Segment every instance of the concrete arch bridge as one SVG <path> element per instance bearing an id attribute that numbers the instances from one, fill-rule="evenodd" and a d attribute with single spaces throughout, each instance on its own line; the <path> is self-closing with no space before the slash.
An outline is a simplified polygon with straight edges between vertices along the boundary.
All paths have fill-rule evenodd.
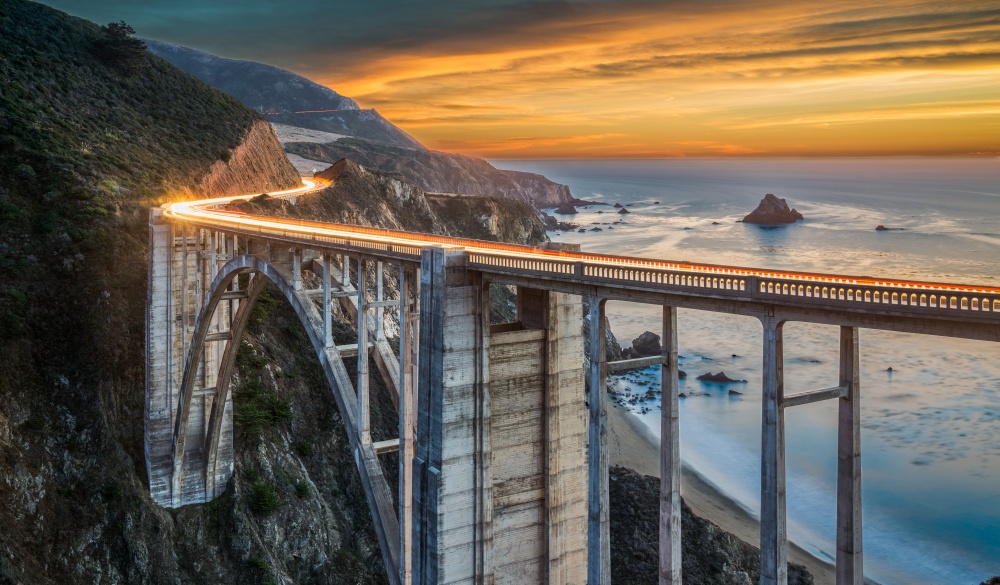
<path id="1" fill-rule="evenodd" d="M 838 400 L 837 585 L 862 585 L 859 327 L 1000 342 L 1000 290 L 988 287 L 774 271 L 585 253 L 552 246 L 544 249 L 348 226 L 249 216 L 220 208 L 234 197 L 166 205 L 151 211 L 147 319 L 146 456 L 151 495 L 161 506 L 174 507 L 209 501 L 223 491 L 233 471 L 232 394 L 229 387 L 239 346 L 253 303 L 267 281 L 277 286 L 302 321 L 344 420 L 391 583 L 610 584 L 606 375 L 609 371 L 662 364 L 660 584 L 680 585 L 680 480 L 677 357 L 677 308 L 689 308 L 757 317 L 763 325 L 761 520 L 761 585 L 786 584 L 784 421 L 787 408 L 820 400 Z M 840 375 L 828 388 L 786 395 L 783 382 L 782 327 L 791 320 L 840 326 Z M 604 305 L 610 299 L 663 306 L 663 354 L 608 364 L 604 358 Z M 373 443 L 369 423 L 370 362 L 398 400 L 398 439 Z M 492 283 L 517 287 L 517 321 L 491 324 L 488 307 Z M 353 320 L 358 336 L 355 344 L 336 346 L 330 331 L 335 305 Z M 399 450 L 399 486 L 389 486 L 378 455 Z M 382 317 L 387 310 L 398 315 L 398 352 L 389 342 Z M 304 187 L 275 195 L 297 197 L 326 186 L 321 181 L 305 180 Z M 385 276 L 398 279 L 398 296 L 386 299 Z M 346 361 L 357 360 L 356 382 L 347 373 Z M 585 317 L 592 324 L 587 340 L 580 331 Z"/>

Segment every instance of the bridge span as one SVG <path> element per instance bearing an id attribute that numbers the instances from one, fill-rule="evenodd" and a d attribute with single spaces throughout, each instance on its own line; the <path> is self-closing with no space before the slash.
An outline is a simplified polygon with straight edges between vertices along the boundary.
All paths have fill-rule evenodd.
<path id="1" fill-rule="evenodd" d="M 221 494 L 233 472 L 232 396 L 229 388 L 238 348 L 256 297 L 269 281 L 281 291 L 302 321 L 340 410 L 364 488 L 390 582 L 397 584 L 493 583 L 610 584 L 606 376 L 608 371 L 662 365 L 660 584 L 681 584 L 677 308 L 688 308 L 757 317 L 763 325 L 761 508 L 761 585 L 787 583 L 784 420 L 786 408 L 821 400 L 839 401 L 836 584 L 863 585 L 861 497 L 859 327 L 1000 342 L 1000 288 L 758 269 L 584 253 L 554 244 L 541 248 L 323 223 L 252 216 L 221 208 L 243 196 L 170 204 L 151 210 L 147 314 L 146 457 L 152 498 L 167 508 L 205 502 Z M 782 328 L 789 320 L 840 326 L 840 375 L 828 388 L 786 395 L 783 382 Z M 605 360 L 605 303 L 611 299 L 662 306 L 663 355 L 609 363 Z M 372 442 L 369 413 L 370 362 L 394 394 L 399 416 L 398 439 Z M 488 313 L 491 284 L 517 287 L 517 321 L 492 324 Z M 337 346 L 332 339 L 332 323 L 338 316 L 350 320 L 358 333 L 357 343 Z M 399 486 L 388 485 L 379 455 L 399 450 Z M 304 187 L 271 195 L 282 197 L 304 196 L 327 186 L 322 180 L 304 180 Z M 388 320 L 398 341 L 398 351 L 389 343 Z M 356 360 L 357 376 L 349 375 L 345 360 Z M 580 326 L 591 323 L 585 340 Z"/>

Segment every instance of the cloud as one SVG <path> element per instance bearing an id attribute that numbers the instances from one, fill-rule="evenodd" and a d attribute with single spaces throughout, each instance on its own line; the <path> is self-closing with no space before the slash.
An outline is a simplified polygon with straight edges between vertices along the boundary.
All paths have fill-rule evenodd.
<path id="1" fill-rule="evenodd" d="M 245 0 L 239 4 L 188 0 L 107 1 L 55 0 L 52 5 L 103 22 L 125 18 L 143 35 L 178 42 L 227 56 L 261 61 L 292 69 L 378 110 L 433 148 L 530 156 L 709 156 L 843 153 L 862 143 L 867 154 L 993 152 L 996 144 L 987 131 L 999 116 L 989 102 L 1000 94 L 1000 10 L 994 0 L 934 1 L 791 0 L 613 1 L 440 0 L 432 5 L 410 0 L 376 0 L 331 5 L 328 1 Z"/>

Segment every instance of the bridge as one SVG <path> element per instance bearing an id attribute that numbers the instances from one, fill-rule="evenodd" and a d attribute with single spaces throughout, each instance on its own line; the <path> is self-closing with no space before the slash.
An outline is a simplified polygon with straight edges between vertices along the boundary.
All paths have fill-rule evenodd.
<path id="1" fill-rule="evenodd" d="M 233 472 L 232 379 L 237 351 L 255 300 L 269 282 L 288 300 L 304 326 L 341 412 L 391 584 L 528 583 L 609 585 L 610 577 L 606 376 L 609 371 L 661 365 L 662 414 L 659 583 L 681 584 L 677 309 L 693 309 L 756 317 L 763 325 L 760 547 L 762 585 L 786 584 L 785 410 L 820 400 L 838 401 L 836 584 L 863 584 L 859 344 L 859 327 L 1000 342 L 1000 288 L 755 269 L 584 253 L 553 244 L 540 248 L 296 220 L 249 216 L 223 207 L 245 196 L 167 204 L 150 212 L 145 445 L 150 492 L 156 502 L 170 508 L 210 501 L 223 492 Z M 840 373 L 830 387 L 786 395 L 783 380 L 782 329 L 790 321 L 837 325 L 840 332 Z M 605 304 L 609 299 L 662 306 L 663 355 L 608 363 L 605 357 Z M 372 442 L 369 385 L 372 362 L 396 400 L 399 436 L 391 441 Z M 492 284 L 517 287 L 517 321 L 492 324 L 488 311 Z M 358 342 L 337 346 L 330 331 L 338 315 L 352 322 Z M 390 487 L 379 456 L 398 450 L 399 484 Z M 322 180 L 304 180 L 304 187 L 271 195 L 282 197 L 305 196 L 326 186 Z M 344 364 L 356 360 L 354 379 Z"/>

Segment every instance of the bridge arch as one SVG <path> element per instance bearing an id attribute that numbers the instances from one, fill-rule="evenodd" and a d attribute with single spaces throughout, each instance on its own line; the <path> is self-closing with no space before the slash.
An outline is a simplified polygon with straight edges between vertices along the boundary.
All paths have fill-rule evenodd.
<path id="1" fill-rule="evenodd" d="M 392 510 L 385 509 L 384 502 L 391 502 L 388 486 L 371 444 L 362 445 L 358 435 L 358 401 L 337 347 L 327 345 L 324 317 L 306 292 L 299 290 L 286 268 L 260 257 L 248 254 L 234 257 L 221 267 L 209 286 L 196 318 L 183 366 L 183 375 L 178 393 L 171 452 L 172 490 L 183 490 L 195 485 L 204 489 L 203 500 L 208 501 L 221 494 L 232 472 L 221 449 L 227 432 L 224 423 L 238 351 L 256 301 L 268 283 L 273 284 L 289 303 L 303 326 L 322 368 L 337 405 L 365 490 L 384 561 L 392 582 L 396 582 L 393 568 L 399 567 L 399 523 Z M 206 344 L 213 342 L 209 337 L 212 324 L 223 300 L 239 296 L 239 308 L 231 315 L 229 337 L 218 360 L 216 387 L 204 434 L 203 449 L 192 458 L 193 451 L 185 448 L 185 441 L 198 432 L 190 428 L 193 399 L 199 367 L 204 368 Z M 232 283 L 242 274 L 252 275 L 247 288 L 242 291 L 231 290 Z M 185 474 L 197 474 L 189 487 L 185 485 Z"/>

